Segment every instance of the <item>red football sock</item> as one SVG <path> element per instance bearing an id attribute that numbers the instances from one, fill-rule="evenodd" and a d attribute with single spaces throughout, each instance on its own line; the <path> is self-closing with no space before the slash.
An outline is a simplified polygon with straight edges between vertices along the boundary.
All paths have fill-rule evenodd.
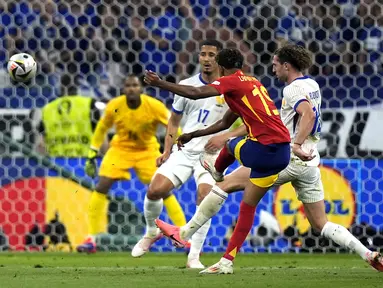
<path id="1" fill-rule="evenodd" d="M 225 169 L 231 165 L 235 161 L 235 157 L 229 153 L 229 152 L 226 146 L 220 151 L 220 153 L 217 159 L 216 160 L 215 165 L 214 165 L 217 171 L 223 173 Z"/>
<path id="2" fill-rule="evenodd" d="M 253 224 L 255 211 L 256 207 L 251 206 L 247 204 L 242 201 L 240 205 L 239 217 L 235 228 L 233 233 L 231 237 L 226 251 L 223 257 L 229 260 L 233 261 L 236 255 L 249 233 L 251 229 Z"/>

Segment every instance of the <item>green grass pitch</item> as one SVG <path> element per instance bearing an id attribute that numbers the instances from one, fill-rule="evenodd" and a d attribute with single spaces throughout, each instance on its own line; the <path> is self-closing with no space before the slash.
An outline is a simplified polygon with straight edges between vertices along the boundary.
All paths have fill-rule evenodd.
<path id="1" fill-rule="evenodd" d="M 100 253 L 93 255 L 82 255 L 75 253 L 0 253 L 0 287 L 8 288 L 15 287 L 47 287 L 51 288 L 60 287 L 88 287 L 92 288 L 103 287 L 154 287 L 206 287 L 210 288 L 237 287 L 288 287 L 297 288 L 301 287 L 330 288 L 356 288 L 383 287 L 383 274 L 374 271 L 358 257 L 354 255 L 334 255 L 258 254 L 242 254 L 237 256 L 234 275 L 199 275 L 197 270 L 189 270 L 185 268 L 186 255 L 180 253 L 154 254 L 149 254 L 142 258 L 136 259 L 132 258 L 129 253 Z M 221 254 L 204 254 L 201 259 L 205 265 L 214 263 L 220 258 Z"/>

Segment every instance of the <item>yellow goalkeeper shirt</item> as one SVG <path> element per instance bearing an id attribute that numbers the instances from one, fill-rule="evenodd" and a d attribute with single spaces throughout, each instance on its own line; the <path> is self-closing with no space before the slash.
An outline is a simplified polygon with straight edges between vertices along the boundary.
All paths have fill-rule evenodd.
<path id="1" fill-rule="evenodd" d="M 101 146 L 107 130 L 114 125 L 116 132 L 110 144 L 113 147 L 119 147 L 123 149 L 142 150 L 158 150 L 160 146 L 156 138 L 157 124 L 167 125 L 170 113 L 164 104 L 158 100 L 145 94 L 141 94 L 141 104 L 138 108 L 134 109 L 129 108 L 127 104 L 126 96 L 122 95 L 110 101 L 107 105 L 103 116 L 97 125 L 91 144 L 91 147 L 98 150 Z"/>

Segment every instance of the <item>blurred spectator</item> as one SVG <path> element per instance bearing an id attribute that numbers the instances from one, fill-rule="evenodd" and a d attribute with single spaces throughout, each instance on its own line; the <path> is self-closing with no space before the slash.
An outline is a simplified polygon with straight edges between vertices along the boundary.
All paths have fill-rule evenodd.
<path id="1" fill-rule="evenodd" d="M 54 96 L 54 89 L 59 90 L 60 76 L 68 73 L 76 77 L 80 94 L 98 98 L 111 98 L 119 93 L 123 77 L 130 72 L 140 76 L 144 69 L 155 70 L 172 81 L 177 81 L 190 75 L 197 67 L 197 43 L 202 39 L 217 39 L 227 47 L 238 47 L 246 58 L 244 70 L 248 73 L 271 79 L 270 59 L 277 47 L 288 41 L 302 44 L 311 50 L 315 59 L 311 75 L 343 75 L 364 73 L 372 75 L 382 69 L 383 56 L 382 31 L 383 21 L 381 0 L 216 0 L 133 0 L 125 2 L 118 0 L 67 0 L 63 1 L 43 0 L 17 0 L 13 1 L 0 1 L 0 38 L 5 49 L 0 51 L 0 62 L 4 67 L 10 55 L 21 51 L 29 53 L 36 57 L 39 69 L 36 79 L 36 86 L 26 92 L 25 88 L 18 86 L 17 95 L 10 89 L 3 93 L 10 104 L 14 107 L 20 105 L 20 95 L 28 95 L 29 101 L 25 101 L 29 107 L 41 104 Z M 162 99 L 170 99 L 171 95 L 167 91 L 153 91 Z M 5 87 L 8 82 L 0 80 Z M 269 80 L 266 85 L 273 84 Z"/>
<path id="2" fill-rule="evenodd" d="M 103 109 L 105 105 L 92 99 L 77 94 L 78 90 L 75 80 L 72 75 L 66 74 L 61 77 L 61 89 L 62 95 L 58 98 L 43 107 L 42 112 L 42 119 L 38 126 L 38 130 L 41 135 L 40 141 L 38 145 L 39 152 L 43 154 L 47 154 L 52 157 L 86 157 L 88 153 L 91 138 L 94 130 L 101 115 L 100 108 Z"/>
<path id="3" fill-rule="evenodd" d="M 67 47 L 67 41 L 73 38 L 73 33 L 71 28 L 62 16 L 57 13 L 57 7 L 55 3 L 50 1 L 46 3 L 33 2 L 33 9 L 38 15 L 28 28 L 26 31 L 25 36 L 28 41 L 28 47 L 32 50 L 37 51 L 36 58 L 43 73 L 47 74 L 55 72 L 57 65 L 62 65 L 63 62 L 61 58 L 61 52 L 68 48 L 73 48 L 71 47 Z"/>
<path id="4" fill-rule="evenodd" d="M 279 19 L 286 15 L 287 10 L 284 6 L 280 5 L 279 0 L 263 0 L 255 8 L 253 20 L 250 25 L 246 30 L 244 35 L 245 39 L 249 41 L 254 51 L 259 55 L 258 60 L 252 72 L 256 75 L 264 75 L 267 71 L 263 68 L 270 66 L 273 53 L 277 50 L 278 44 L 274 39 L 273 31 L 278 30 L 278 19 Z M 273 72 L 269 70 L 269 75 Z"/>
<path id="5" fill-rule="evenodd" d="M 383 50 L 383 27 L 379 27 L 378 24 L 379 17 L 382 18 L 382 5 L 380 5 L 374 1 L 365 0 L 361 2 L 358 11 L 358 15 L 360 16 L 361 24 L 359 29 L 356 34 L 359 41 L 361 41 L 362 45 L 363 52 L 358 58 L 358 62 L 365 64 L 363 72 L 368 73 L 372 73 L 377 71 L 377 65 L 379 64 Z"/>
<path id="6" fill-rule="evenodd" d="M 278 43 L 279 48 L 285 43 L 290 41 L 303 46 L 308 42 L 313 40 L 313 32 L 311 28 L 309 19 L 311 19 L 313 13 L 313 9 L 311 5 L 300 5 L 302 1 L 296 1 L 291 7 L 287 15 L 283 17 L 279 20 L 279 26 L 276 32 L 275 37 Z"/>
<path id="7" fill-rule="evenodd" d="M 343 25 L 344 19 L 340 16 L 341 8 L 337 5 L 325 6 L 321 5 L 314 7 L 314 16 L 310 22 L 312 28 L 315 32 L 315 37 L 314 41 L 310 42 L 309 49 L 316 54 L 315 57 L 315 63 L 311 70 L 312 75 L 316 75 L 320 74 L 327 75 L 332 74 L 335 72 L 339 74 L 346 72 L 346 68 L 341 57 L 341 53 L 344 53 L 347 47 L 344 37 Z"/>

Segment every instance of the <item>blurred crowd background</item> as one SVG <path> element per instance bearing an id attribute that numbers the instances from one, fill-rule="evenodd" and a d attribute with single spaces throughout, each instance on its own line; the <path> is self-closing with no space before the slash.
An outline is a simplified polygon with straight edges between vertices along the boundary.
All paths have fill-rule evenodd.
<path id="1" fill-rule="evenodd" d="M 302 44 L 312 51 L 315 62 L 310 72 L 324 88 L 324 107 L 340 107 L 368 105 L 380 102 L 383 97 L 382 75 L 383 67 L 383 0 L 182 0 L 61 0 L 22 0 L 4 1 L 0 2 L 0 38 L 3 47 L 0 51 L 0 61 L 2 69 L 0 76 L 0 108 L 24 108 L 41 107 L 60 93 L 60 78 L 65 74 L 71 76 L 81 95 L 107 100 L 119 94 L 122 80 L 130 72 L 141 76 L 145 69 L 152 69 L 170 81 L 178 81 L 197 71 L 198 43 L 204 39 L 219 39 L 227 47 L 235 47 L 241 50 L 246 59 L 245 71 L 260 78 L 275 100 L 281 85 L 273 77 L 271 69 L 271 59 L 274 51 L 288 41 Z M 26 89 L 22 84 L 16 88 L 10 84 L 5 69 L 7 60 L 13 54 L 20 52 L 31 53 L 39 63 L 39 72 L 35 82 Z M 149 90 L 150 94 L 159 98 L 169 105 L 173 98 L 168 92 Z"/>

